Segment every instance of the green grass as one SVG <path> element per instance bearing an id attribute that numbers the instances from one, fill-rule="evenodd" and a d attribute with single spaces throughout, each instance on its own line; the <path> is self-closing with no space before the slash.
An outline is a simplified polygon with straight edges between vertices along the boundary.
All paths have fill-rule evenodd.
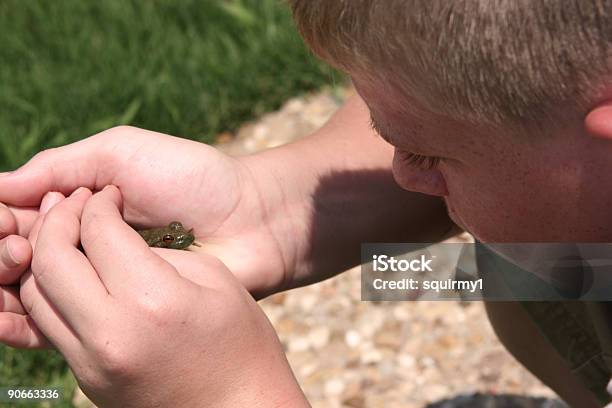
<path id="1" fill-rule="evenodd" d="M 33 1 L 5 0 L 0 3 L 0 171 L 15 168 L 41 149 L 69 143 L 118 124 L 128 124 L 208 142 L 219 132 L 234 129 L 242 122 L 277 107 L 290 96 L 341 80 L 330 68 L 314 59 L 305 48 L 295 30 L 288 8 L 278 0 L 172 0 L 142 1 L 106 0 L 101 2 L 77 0 Z"/>
<path id="2" fill-rule="evenodd" d="M 57 387 L 65 391 L 65 400 L 55 404 L 47 403 L 42 406 L 52 406 L 57 408 L 72 407 L 71 400 L 76 383 L 75 379 L 68 371 L 67 365 L 59 353 L 51 350 L 33 351 L 25 351 L 13 349 L 6 347 L 0 347 L 0 387 Z M 35 407 L 42 404 L 30 403 L 11 404 L 5 403 L 0 403 L 1 407 L 15 406 L 20 408 Z"/>
<path id="3" fill-rule="evenodd" d="M 295 30 L 287 7 L 277 0 L 137 0 L 106 0 L 102 1 L 68 0 L 39 1 L 3 0 L 0 4 L 0 171 L 14 169 L 42 149 L 66 144 L 119 124 L 128 124 L 210 143 L 216 133 L 237 128 L 244 121 L 276 108 L 288 97 L 342 81 L 342 76 L 314 59 L 305 48 Z M 63 384 L 70 393 L 75 385 L 63 359 L 55 352 L 29 352 L 0 347 L 0 386 L 20 385 L 24 386 Z"/>

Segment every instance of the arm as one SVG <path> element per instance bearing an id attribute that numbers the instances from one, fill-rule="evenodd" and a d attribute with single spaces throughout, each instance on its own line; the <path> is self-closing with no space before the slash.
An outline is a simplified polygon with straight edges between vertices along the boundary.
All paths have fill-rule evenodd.
<path id="1" fill-rule="evenodd" d="M 70 145 L 42 152 L 16 171 L 0 175 L 0 201 L 8 204 L 16 218 L 18 235 L 27 236 L 36 212 L 27 207 L 38 207 L 45 193 L 56 191 L 68 195 L 81 186 L 97 191 L 110 184 L 118 185 L 124 196 L 124 219 L 133 226 L 156 227 L 177 220 L 196 231 L 196 238 L 203 244 L 202 251 L 220 258 L 250 292 L 259 297 L 281 290 L 321 280 L 358 263 L 361 242 L 386 241 L 437 241 L 453 226 L 440 199 L 403 191 L 394 183 L 390 169 L 392 149 L 369 128 L 367 107 L 356 96 L 324 127 L 307 139 L 259 154 L 238 159 L 227 156 L 205 144 L 130 127 L 114 128 Z M 0 268 L 0 284 L 14 280 L 29 262 L 28 255 L 17 272 L 7 273 Z"/>
<path id="2" fill-rule="evenodd" d="M 206 145 L 136 128 L 115 128 L 73 144 L 43 152 L 15 172 L 0 174 L 0 201 L 9 205 L 9 209 L 0 206 L 0 228 L 12 235 L 3 240 L 3 245 L 9 240 L 20 245 L 22 258 L 17 266 L 0 262 L 0 330 L 0 341 L 19 347 L 44 347 L 48 344 L 22 306 L 15 288 L 4 286 L 18 283 L 21 273 L 30 265 L 31 249 L 26 239 L 39 212 L 43 213 L 58 199 L 48 192 L 56 191 L 68 195 L 83 185 L 97 192 L 110 183 L 118 186 L 124 195 L 123 218 L 131 224 L 144 227 L 165 225 L 176 219 L 195 229 L 203 251 L 220 259 L 247 289 L 257 297 L 324 279 L 360 262 L 360 242 L 391 241 L 436 241 L 451 233 L 453 226 L 440 199 L 400 190 L 393 181 L 390 169 L 392 149 L 369 129 L 367 109 L 359 98 L 354 98 L 322 129 L 309 137 L 296 143 L 240 159 L 231 158 Z"/>
<path id="3" fill-rule="evenodd" d="M 240 159 L 247 166 L 259 191 L 265 191 L 265 200 L 262 200 L 269 225 L 280 243 L 290 243 L 283 246 L 283 256 L 288 272 L 284 284 L 285 290 L 324 279 L 360 263 L 360 243 L 365 242 L 434 242 L 458 231 L 447 214 L 445 205 L 440 198 L 402 190 L 394 181 L 391 171 L 393 148 L 378 136 L 369 125 L 369 112 L 362 99 L 354 95 L 325 126 L 310 136 L 297 142 Z"/>

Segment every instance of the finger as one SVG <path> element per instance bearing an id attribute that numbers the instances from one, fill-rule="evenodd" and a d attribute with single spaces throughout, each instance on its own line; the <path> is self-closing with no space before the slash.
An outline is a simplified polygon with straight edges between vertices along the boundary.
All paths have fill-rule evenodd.
<path id="1" fill-rule="evenodd" d="M 48 192 L 44 197 L 41 204 L 38 216 L 31 228 L 28 238 L 32 247 L 35 248 L 40 228 L 44 220 L 46 214 L 56 205 L 61 202 L 65 200 L 66 197 L 62 194 L 57 192 Z"/>
<path id="2" fill-rule="evenodd" d="M 32 272 L 38 286 L 47 299 L 75 332 L 82 333 L 101 314 L 108 295 L 96 272 L 86 257 L 78 248 L 80 241 L 80 222 L 82 211 L 87 201 L 91 196 L 91 192 L 84 187 L 74 192 L 71 196 L 55 206 L 45 217 L 36 240 L 32 265 Z"/>
<path id="3" fill-rule="evenodd" d="M 129 293 L 156 290 L 164 285 L 169 285 L 171 281 L 177 277 L 176 270 L 153 252 L 138 233 L 125 223 L 121 215 L 122 197 L 116 186 L 107 186 L 100 192 L 95 194 L 87 203 L 83 212 L 82 223 L 82 241 L 83 247 L 88 257 L 110 294 L 120 296 Z"/>
<path id="4" fill-rule="evenodd" d="M 0 285 L 10 285 L 18 281 L 23 272 L 29 267 L 32 256 L 32 248 L 28 240 L 20 236 L 13 235 L 0 240 Z"/>
<path id="5" fill-rule="evenodd" d="M 0 285 L 10 285 L 17 281 L 23 272 L 29 267 L 32 257 L 32 245 L 22 236 L 17 235 L 15 236 L 8 236 L 0 241 Z M 51 207 L 65 197 L 59 193 L 47 193 L 43 199 L 39 210 L 29 211 L 39 217 L 45 214 Z M 17 227 L 17 230 L 24 229 Z"/>
<path id="6" fill-rule="evenodd" d="M 29 234 L 33 225 L 38 218 L 41 210 L 45 210 L 44 212 L 60 201 L 65 198 L 63 194 L 56 192 L 47 192 L 44 196 L 39 207 L 28 207 L 6 206 L 0 203 L 0 238 L 9 234 L 16 234 L 26 238 Z M 14 228 L 9 225 L 13 223 L 16 224 Z M 11 217 L 14 221 L 8 219 L 7 214 Z M 8 234 L 2 232 L 8 231 Z"/>
<path id="7" fill-rule="evenodd" d="M 15 348 L 26 348 L 31 349 L 50 348 L 51 344 L 37 327 L 31 316 L 11 313 L 0 313 L 0 342 Z"/>
<path id="8" fill-rule="evenodd" d="M 20 291 L 20 298 L 27 316 L 30 316 L 35 328 L 46 338 L 48 342 L 56 346 L 61 350 L 71 350 L 79 346 L 80 340 L 75 332 L 42 292 L 41 289 L 33 275 L 32 271 L 29 271 L 22 276 Z M 23 338 L 27 335 L 31 335 L 26 331 L 19 336 Z"/>
<path id="9" fill-rule="evenodd" d="M 0 287 L 0 317 L 2 313 L 7 312 L 19 314 L 26 314 L 25 310 L 23 306 L 19 297 L 19 288 L 15 286 L 13 287 Z"/>
<path id="10" fill-rule="evenodd" d="M 32 258 L 32 249 L 35 245 L 37 233 L 45 214 L 56 204 L 65 198 L 61 193 L 53 192 L 49 192 L 43 198 L 40 208 L 37 212 L 38 220 L 34 222 L 31 233 L 29 242 L 20 236 L 11 236 L 0 242 L 0 285 L 5 285 L 12 284 L 18 280 L 22 274 L 30 265 Z"/>
<path id="11" fill-rule="evenodd" d="M 9 208 L 5 204 L 0 203 L 0 239 L 16 233 L 17 231 L 17 223 L 15 218 L 13 214 Z"/>
<path id="12" fill-rule="evenodd" d="M 16 221 L 16 230 L 14 233 L 23 237 L 27 237 L 30 231 L 32 226 L 39 215 L 39 207 L 18 207 L 9 205 L 8 208 L 12 214 Z"/>
<path id="13" fill-rule="evenodd" d="M 53 206 L 65 198 L 65 196 L 58 192 L 47 192 L 43 197 L 39 207 L 21 207 L 9 205 L 10 206 L 4 206 L 4 211 L 10 213 L 16 224 L 16 228 L 9 228 L 11 232 L 26 238 L 29 235 L 34 224 L 41 214 L 41 210 L 44 215 L 52 206 Z M 3 222 L 0 219 L 0 238 L 2 235 L 2 231 L 7 231 L 7 229 L 2 227 Z M 0 204 L 0 218 L 2 218 L 3 208 L 3 204 Z"/>
<path id="14" fill-rule="evenodd" d="M 77 188 L 83 186 L 93 189 L 99 188 L 111 182 L 114 175 L 114 166 L 105 153 L 100 137 L 86 139 L 63 147 L 52 149 L 39 153 L 18 170 L 0 175 L 0 202 L 18 206 L 38 206 L 44 194 L 50 191 L 58 191 L 68 195 Z"/>

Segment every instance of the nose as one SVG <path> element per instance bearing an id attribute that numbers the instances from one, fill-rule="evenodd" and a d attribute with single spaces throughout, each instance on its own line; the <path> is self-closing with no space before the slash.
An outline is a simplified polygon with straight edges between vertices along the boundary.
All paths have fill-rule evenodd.
<path id="1" fill-rule="evenodd" d="M 406 190 L 436 196 L 444 196 L 448 195 L 446 183 L 442 174 L 438 169 L 434 168 L 429 169 L 421 168 L 416 164 L 405 161 L 405 154 L 395 149 L 392 166 L 392 172 L 396 182 L 400 187 Z"/>

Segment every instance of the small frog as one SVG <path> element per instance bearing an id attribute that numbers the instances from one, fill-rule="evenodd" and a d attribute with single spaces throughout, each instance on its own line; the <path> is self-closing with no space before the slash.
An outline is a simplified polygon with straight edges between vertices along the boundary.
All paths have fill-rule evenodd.
<path id="1" fill-rule="evenodd" d="M 201 246 L 195 242 L 195 237 L 193 233 L 193 229 L 186 230 L 181 223 L 176 221 L 169 224 L 169 226 L 161 228 L 155 228 L 143 230 L 139 230 L 138 233 L 140 234 L 150 247 L 177 249 L 187 249 L 190 245 Z"/>

